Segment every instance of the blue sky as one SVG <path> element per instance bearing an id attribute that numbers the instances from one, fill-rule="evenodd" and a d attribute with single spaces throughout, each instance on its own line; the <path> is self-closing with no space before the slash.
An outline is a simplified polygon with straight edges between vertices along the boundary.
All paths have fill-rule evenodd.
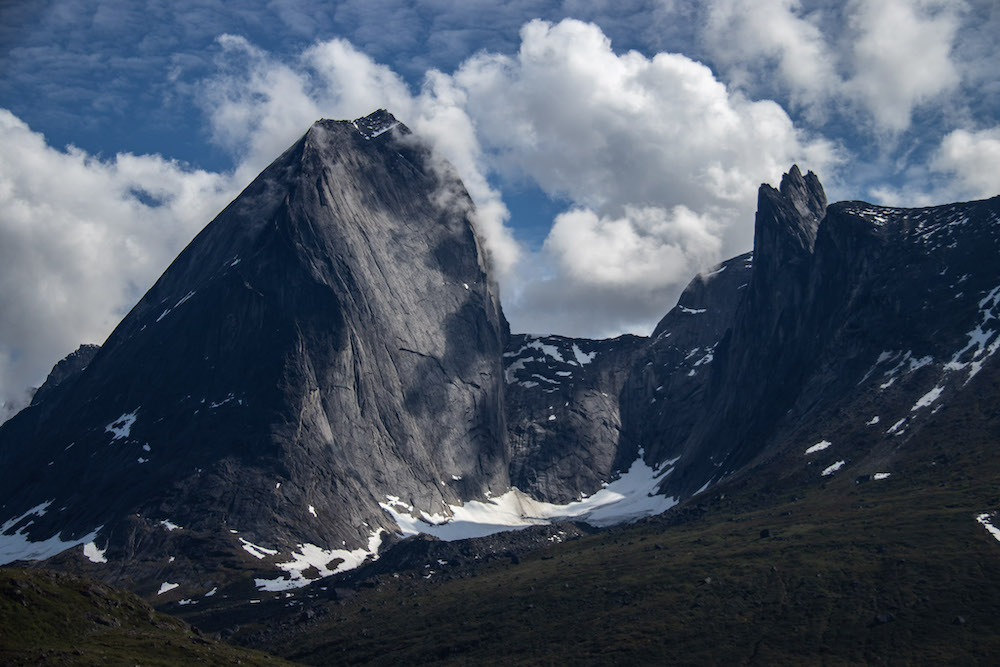
<path id="1" fill-rule="evenodd" d="M 457 167 L 479 208 L 477 221 L 495 260 L 505 310 L 515 330 L 589 336 L 649 331 L 695 273 L 750 247 L 757 185 L 776 182 L 792 163 L 817 172 L 833 199 L 857 198 L 892 205 L 921 205 L 1000 194 L 1000 76 L 997 72 L 1000 10 L 993 0 L 779 0 L 494 2 L 433 0 L 173 2 L 55 0 L 0 3 L 0 399 L 15 408 L 55 362 L 82 342 L 100 342 L 181 249 L 253 176 L 319 117 L 352 118 L 386 106 Z"/>

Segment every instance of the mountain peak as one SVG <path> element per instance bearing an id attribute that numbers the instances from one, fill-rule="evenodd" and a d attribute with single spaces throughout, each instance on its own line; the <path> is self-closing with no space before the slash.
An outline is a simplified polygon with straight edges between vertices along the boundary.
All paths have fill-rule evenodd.
<path id="1" fill-rule="evenodd" d="M 827 203 L 825 193 L 816 175 L 810 171 L 804 178 L 796 164 L 783 177 L 778 190 L 766 184 L 759 186 L 758 207 L 755 223 L 755 256 L 759 259 L 771 257 L 780 264 L 796 258 L 812 254 L 819 225 L 825 214 Z"/>
<path id="2" fill-rule="evenodd" d="M 350 123 L 367 139 L 372 139 L 398 126 L 409 132 L 392 114 L 385 109 L 379 109 L 374 112 L 366 116 L 355 119 Z"/>
<path id="3" fill-rule="evenodd" d="M 818 220 L 824 216 L 827 203 L 825 192 L 816 175 L 811 170 L 803 177 L 796 163 L 783 177 L 779 189 L 782 196 L 789 200 L 799 213 L 804 217 L 812 217 Z"/>

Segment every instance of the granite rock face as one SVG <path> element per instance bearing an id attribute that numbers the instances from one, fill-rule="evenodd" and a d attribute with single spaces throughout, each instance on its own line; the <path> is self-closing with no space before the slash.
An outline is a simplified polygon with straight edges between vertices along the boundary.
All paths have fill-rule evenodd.
<path id="1" fill-rule="evenodd" d="M 714 348 L 705 389 L 693 403 L 669 404 L 684 414 L 682 426 L 664 424 L 659 431 L 663 456 L 682 457 L 660 490 L 682 498 L 727 478 L 746 474 L 819 481 L 837 473 L 862 477 L 892 467 L 907 439 L 919 431 L 944 401 L 976 401 L 965 385 L 984 364 L 995 364 L 1000 332 L 1000 198 L 919 209 L 881 207 L 862 202 L 842 202 L 828 207 L 817 179 L 792 168 L 778 191 L 765 185 L 760 190 L 752 268 L 727 330 Z"/>
<path id="2" fill-rule="evenodd" d="M 9 479 L 25 480 L 0 489 L 5 520 L 49 500 L 48 510 L 19 522 L 33 543 L 57 535 L 70 541 L 101 527 L 96 545 L 132 563 L 120 577 L 143 578 L 144 545 L 175 535 L 161 521 L 240 551 L 238 538 L 285 553 L 303 544 L 367 551 L 393 523 L 378 506 L 389 494 L 430 510 L 509 487 L 501 359 L 508 331 L 471 218 L 473 205 L 460 181 L 386 111 L 355 121 L 318 121 L 191 242 L 78 374 L 0 427 L 0 463 Z"/>
<path id="3" fill-rule="evenodd" d="M 512 484 L 536 499 L 563 504 L 593 493 L 636 459 L 635 455 L 624 456 L 621 447 L 622 416 L 621 393 L 633 360 L 646 344 L 646 338 L 628 335 L 608 340 L 591 340 L 552 336 L 539 337 L 522 334 L 512 336 L 505 355 L 506 403 L 509 439 L 512 455 L 510 474 Z"/>

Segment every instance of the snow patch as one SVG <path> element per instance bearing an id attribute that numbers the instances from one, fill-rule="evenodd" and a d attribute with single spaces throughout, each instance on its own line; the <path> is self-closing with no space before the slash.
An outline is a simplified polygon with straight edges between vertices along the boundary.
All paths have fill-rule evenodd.
<path id="1" fill-rule="evenodd" d="M 180 529 L 184 529 L 180 526 L 175 524 L 168 520 L 162 520 L 158 523 L 163 526 L 169 531 L 177 530 Z"/>
<path id="2" fill-rule="evenodd" d="M 724 265 L 719 268 L 715 270 L 705 274 L 703 274 L 703 277 L 708 278 L 720 274 L 726 270 L 727 266 Z"/>
<path id="3" fill-rule="evenodd" d="M 157 593 L 159 595 L 163 594 L 180 586 L 178 583 L 162 582 L 160 587 Z"/>
<path id="4" fill-rule="evenodd" d="M 829 476 L 841 469 L 845 464 L 845 460 L 840 460 L 823 470 L 821 474 L 823 476 Z"/>
<path id="5" fill-rule="evenodd" d="M 84 544 L 83 551 L 84 556 L 93 563 L 106 563 L 108 562 L 105 556 L 106 549 L 100 549 L 97 547 L 95 542 L 92 541 Z"/>
<path id="6" fill-rule="evenodd" d="M 911 409 L 911 411 L 916 411 L 922 408 L 930 406 L 941 394 L 944 388 L 943 386 L 936 386 L 920 398 Z"/>
<path id="7" fill-rule="evenodd" d="M 951 360 L 945 365 L 945 369 L 951 371 L 968 369 L 967 383 L 980 371 L 985 360 L 1000 350 L 1000 328 L 996 327 L 1000 319 L 1000 284 L 989 292 L 979 303 L 980 311 L 976 327 L 968 333 L 969 341 L 963 348 L 956 352 Z"/>
<path id="8" fill-rule="evenodd" d="M 388 502 L 379 505 L 394 519 L 403 535 L 428 534 L 446 541 L 480 537 L 500 532 L 569 519 L 582 521 L 598 526 L 627 522 L 663 512 L 677 504 L 678 499 L 655 494 L 657 489 L 679 458 L 651 467 L 644 462 L 641 454 L 625 473 L 590 496 L 562 505 L 537 501 L 514 487 L 504 494 L 485 501 L 470 501 L 461 506 L 455 505 L 448 506 L 451 516 L 421 512 L 415 517 L 412 505 L 401 502 L 397 496 L 386 495 Z"/>
<path id="9" fill-rule="evenodd" d="M 313 516 L 318 518 L 314 506 L 310 505 L 308 507 L 308 512 L 313 515 Z"/>
<path id="10" fill-rule="evenodd" d="M 269 549 L 256 545 L 241 537 L 237 539 L 242 543 L 243 549 L 258 559 L 263 559 L 270 554 L 272 556 L 277 554 L 278 550 Z"/>
<path id="11" fill-rule="evenodd" d="M 873 474 L 873 480 L 880 481 L 886 479 L 892 475 L 888 472 L 877 472 Z"/>
<path id="12" fill-rule="evenodd" d="M 886 432 L 887 434 L 900 433 L 903 431 L 898 430 L 902 427 L 906 420 L 906 418 L 904 417 L 891 426 Z"/>
<path id="13" fill-rule="evenodd" d="M 188 300 L 195 295 L 196 291 L 191 291 L 177 302 L 173 308 L 177 308 Z"/>
<path id="14" fill-rule="evenodd" d="M 576 361 L 580 366 L 584 366 L 592 362 L 597 355 L 597 351 L 589 353 L 584 353 L 574 342 L 572 349 Z"/>
<path id="15" fill-rule="evenodd" d="M 1000 541 L 1000 529 L 997 529 L 991 522 L 991 516 L 988 512 L 977 515 L 976 519 L 996 540 Z"/>
<path id="16" fill-rule="evenodd" d="M 291 552 L 292 560 L 277 564 L 278 568 L 283 570 L 290 576 L 273 579 L 254 579 L 257 590 L 276 592 L 304 587 L 317 579 L 307 579 L 302 573 L 309 568 L 316 568 L 320 578 L 357 568 L 368 559 L 377 559 L 382 540 L 383 529 L 379 528 L 371 533 L 366 547 L 353 550 L 339 549 L 325 550 L 315 545 L 307 543 L 298 545 L 298 551 Z M 328 566 L 334 560 L 341 561 L 331 570 Z"/>
<path id="17" fill-rule="evenodd" d="M 811 454 L 816 452 L 821 451 L 831 446 L 833 444 L 829 441 L 823 440 L 818 443 L 807 448 L 804 453 L 807 454 Z"/>
<path id="18" fill-rule="evenodd" d="M 130 413 L 126 413 L 110 423 L 105 427 L 105 431 L 112 434 L 112 441 L 128 437 L 130 434 L 130 430 L 137 418 L 138 407 Z"/>
<path id="19" fill-rule="evenodd" d="M 532 348 L 540 350 L 545 355 L 550 357 L 558 362 L 565 363 L 565 362 L 558 348 L 553 345 L 544 343 L 537 339 L 527 344 L 526 348 Z"/>
<path id="20" fill-rule="evenodd" d="M 678 303 L 677 308 L 682 312 L 688 314 L 701 314 L 707 312 L 707 309 L 694 309 L 688 308 L 679 304 Z"/>
<path id="21" fill-rule="evenodd" d="M 222 406 L 236 399 L 235 394 L 230 392 L 227 397 L 220 401 L 210 403 L 209 408 L 214 409 Z M 242 403 L 242 401 L 239 402 Z"/>
<path id="22" fill-rule="evenodd" d="M 11 534 L 7 534 L 14 526 L 32 516 L 38 518 L 44 516 L 53 499 L 39 504 L 20 515 L 9 519 L 0 526 L 0 565 L 22 560 L 43 560 L 56 555 L 68 549 L 94 541 L 103 526 L 100 526 L 88 534 L 76 539 L 63 541 L 60 532 L 45 540 L 31 541 L 24 532 L 34 521 L 30 520 Z"/>
<path id="23" fill-rule="evenodd" d="M 866 421 L 866 425 L 870 425 L 868 426 L 874 425 L 879 423 L 880 419 L 881 418 L 877 415 L 867 422 Z"/>
<path id="24" fill-rule="evenodd" d="M 400 123 L 398 121 L 385 127 L 375 131 L 370 134 L 371 135 L 365 138 L 371 139 L 379 136 L 389 131 L 395 127 Z"/>

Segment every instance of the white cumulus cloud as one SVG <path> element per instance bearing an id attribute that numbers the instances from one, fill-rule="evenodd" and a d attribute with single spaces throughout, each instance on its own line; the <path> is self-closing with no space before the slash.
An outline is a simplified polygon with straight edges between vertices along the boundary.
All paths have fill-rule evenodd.
<path id="1" fill-rule="evenodd" d="M 992 128 L 976 131 L 957 129 L 946 135 L 932 161 L 932 166 L 936 171 L 953 174 L 955 178 L 952 188 L 955 195 L 961 197 L 984 198 L 1000 194 L 1000 125 Z"/>
<path id="2" fill-rule="evenodd" d="M 781 89 L 793 106 L 804 108 L 811 119 L 823 121 L 833 110 L 859 117 L 879 133 L 897 134 L 910 128 L 914 113 L 920 108 L 943 100 L 961 84 L 960 68 L 954 54 L 962 21 L 972 15 L 965 0 L 851 0 L 846 3 L 830 3 L 817 0 L 765 0 L 749 3 L 732 0 L 710 0 L 703 28 L 703 41 L 715 60 L 722 65 L 732 83 L 758 90 Z"/>
<path id="3" fill-rule="evenodd" d="M 850 62 L 853 73 L 845 85 L 846 92 L 870 112 L 879 127 L 892 131 L 902 131 L 909 127 L 913 110 L 926 102 L 956 89 L 960 81 L 959 74 L 951 55 L 959 23 L 958 11 L 965 3 L 945 0 L 855 0 L 849 4 L 849 29 L 856 38 L 852 40 Z"/>
<path id="4" fill-rule="evenodd" d="M 72 147 L 63 152 L 47 146 L 45 139 L 8 111 L 0 111 L 0 227 L 0 403 L 0 421 L 23 404 L 27 386 L 38 384 L 56 361 L 84 342 L 101 342 L 196 232 L 235 194 L 231 182 L 223 176 L 186 168 L 160 156 L 120 154 L 104 161 Z"/>
<path id="5" fill-rule="evenodd" d="M 532 256 L 520 280 L 510 280 L 503 304 L 514 329 L 582 335 L 598 335 L 629 330 L 647 333 L 697 271 L 750 247 L 757 188 L 763 182 L 776 182 L 793 162 L 828 174 L 838 157 L 831 143 L 805 136 L 778 105 L 769 101 L 753 101 L 729 91 L 706 66 L 679 54 L 660 53 L 650 58 L 634 51 L 618 54 L 598 26 L 566 19 L 557 24 L 533 20 L 522 29 L 522 44 L 515 57 L 484 53 L 468 59 L 452 77 L 466 94 L 465 110 L 477 123 L 478 135 L 493 168 L 514 178 L 528 178 L 550 195 L 569 200 L 572 209 L 557 217 L 541 252 Z M 556 294 L 563 294 L 563 304 L 552 303 Z"/>

